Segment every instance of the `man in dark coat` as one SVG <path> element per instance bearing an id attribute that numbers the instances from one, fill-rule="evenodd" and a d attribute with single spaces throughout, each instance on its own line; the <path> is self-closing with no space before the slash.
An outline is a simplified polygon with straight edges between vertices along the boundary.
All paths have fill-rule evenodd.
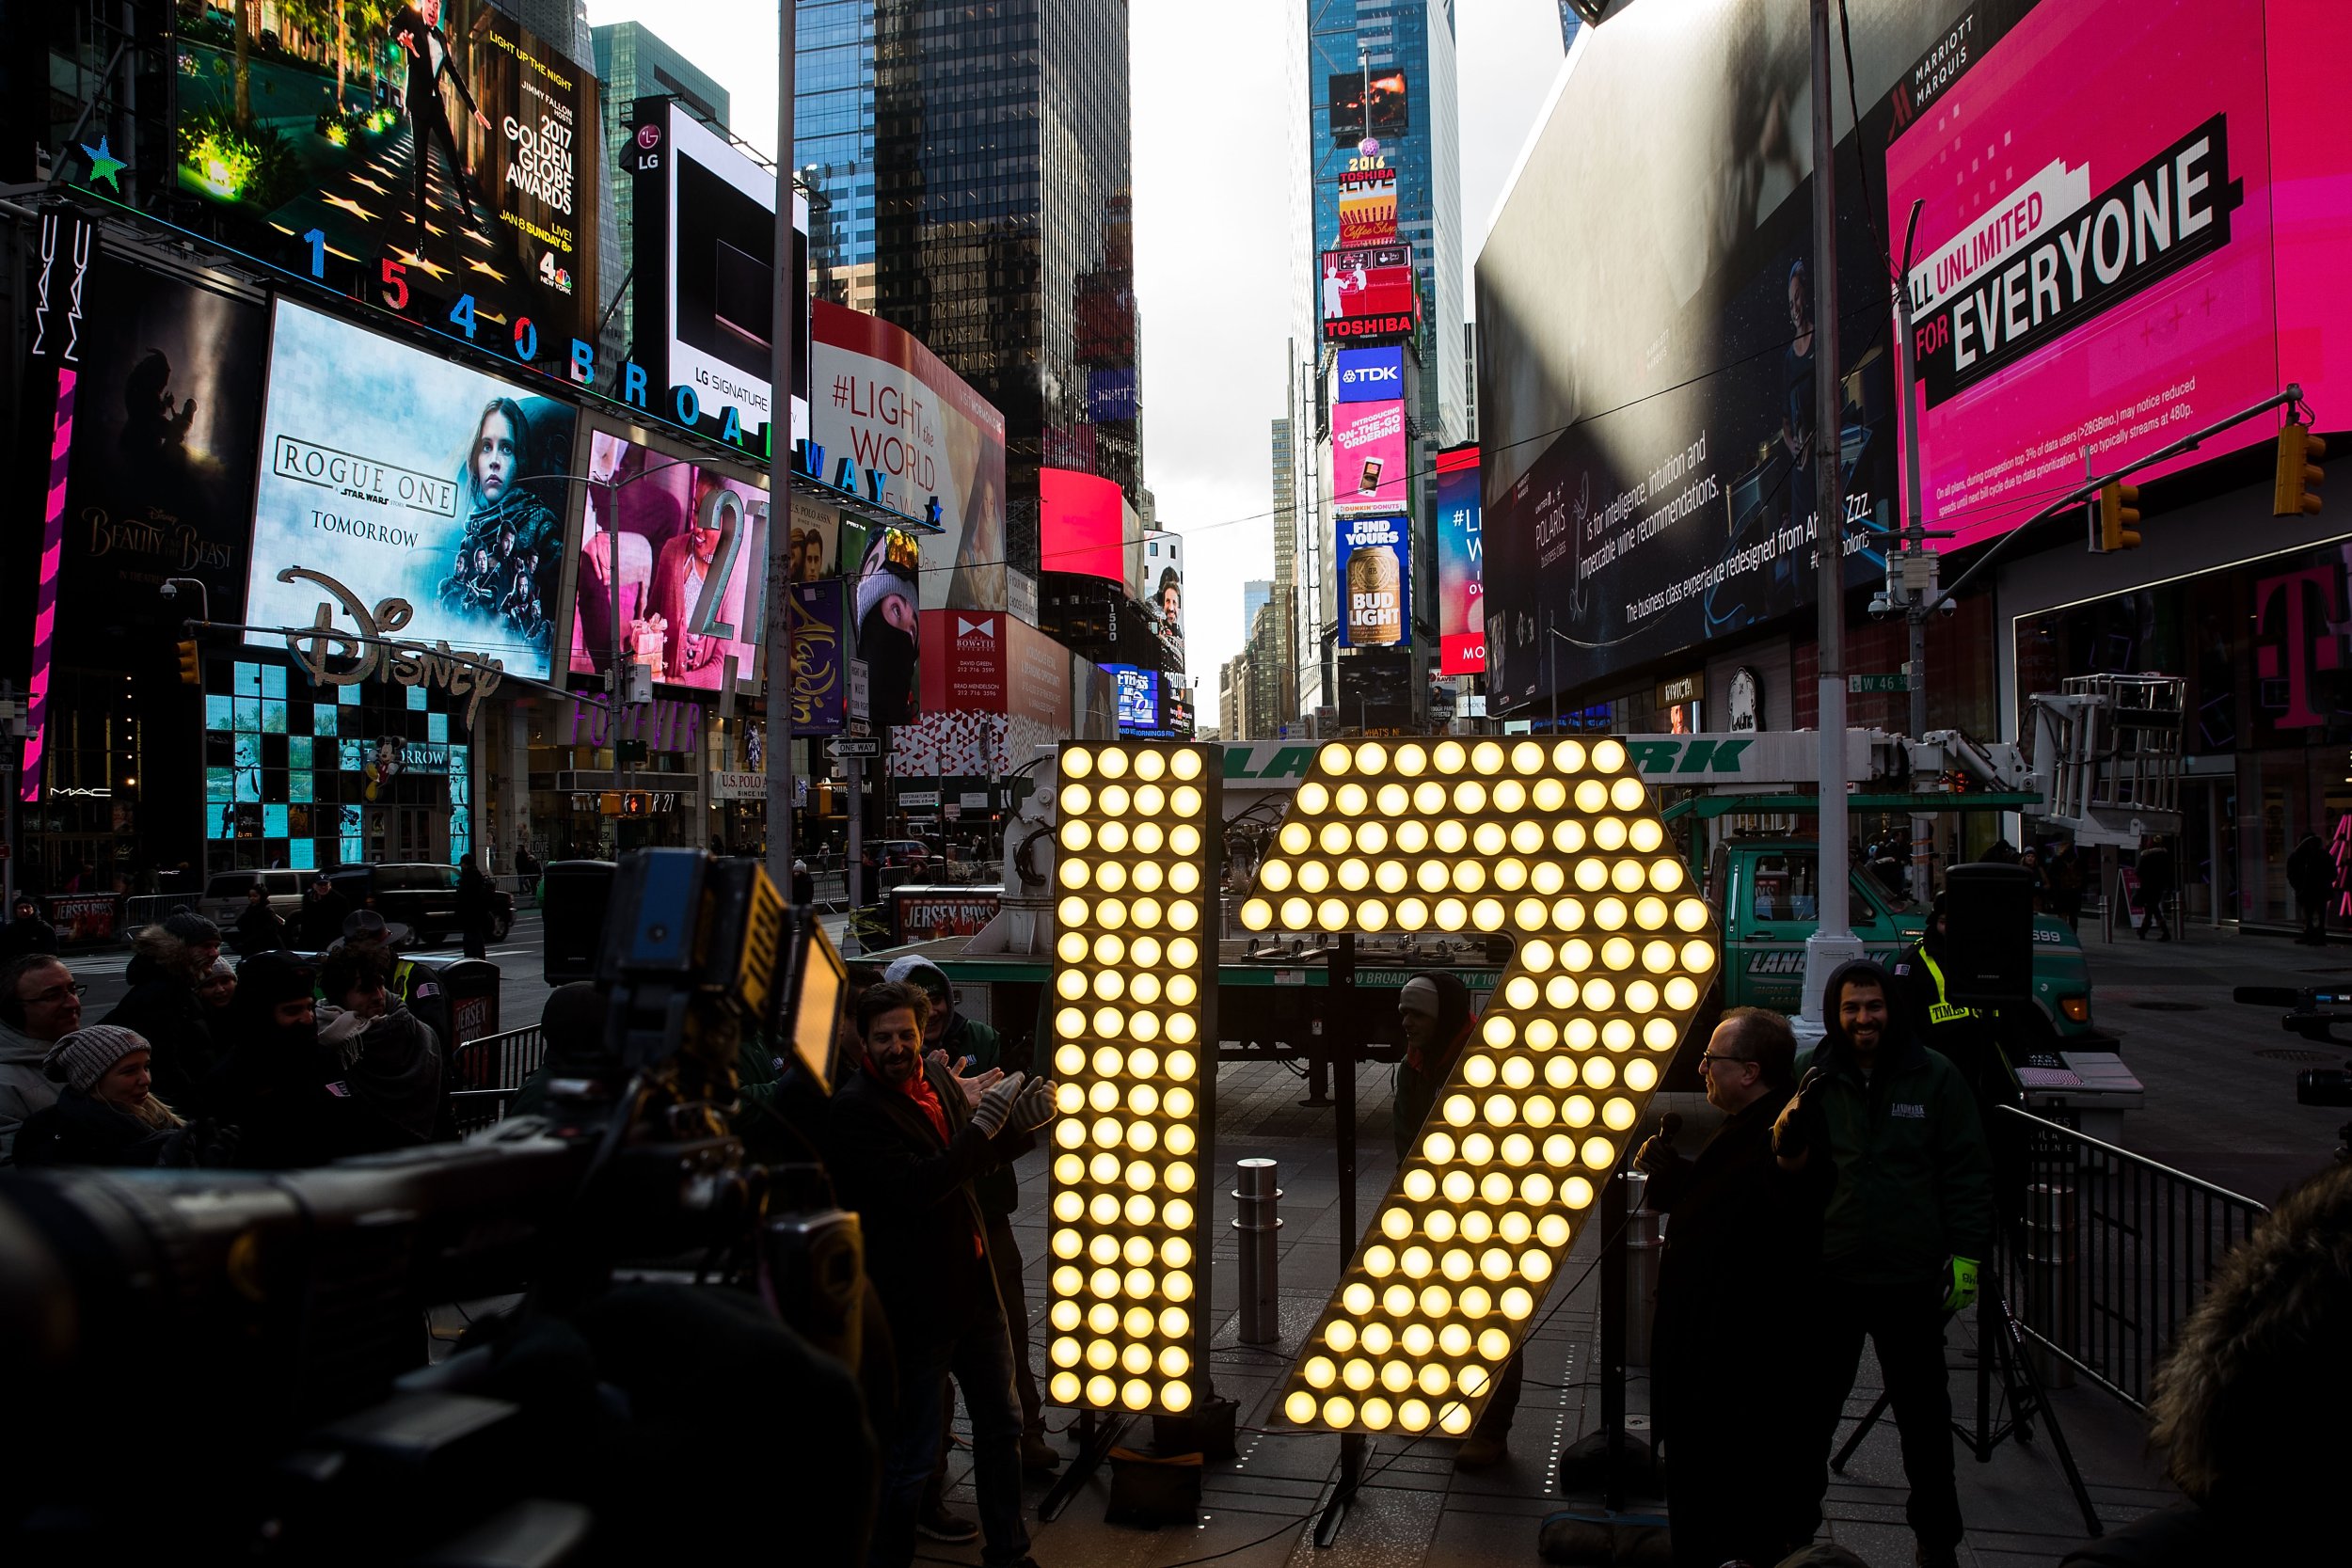
<path id="1" fill-rule="evenodd" d="M 1820 1516 L 1810 1506 L 1822 1464 L 1807 1444 L 1775 1439 L 1791 1413 L 1806 1407 L 1805 1317 L 1818 1245 L 1820 1177 L 1783 1172 L 1772 1157 L 1771 1128 L 1793 1092 L 1794 1037 L 1784 1016 L 1742 1006 L 1724 1013 L 1699 1061 L 1707 1099 L 1728 1117 L 1692 1160 L 1677 1154 L 1664 1132 L 1648 1139 L 1636 1161 L 1649 1175 L 1648 1204 L 1668 1218 L 1657 1290 L 1652 1367 L 1652 1419 L 1671 1461 L 1668 1505 L 1675 1561 L 1685 1568 L 1712 1568 L 1730 1560 L 1774 1563 L 1812 1538 Z"/>
<path id="2" fill-rule="evenodd" d="M 55 956 L 58 951 L 58 938 L 55 927 L 40 917 L 37 899 L 32 895 L 20 893 L 14 901 L 13 916 L 5 927 L 0 927 L 0 964 L 24 956 L 38 954 Z"/>
<path id="3" fill-rule="evenodd" d="M 205 1113 L 204 1085 L 219 1063 L 230 1042 L 215 1039 L 210 1013 L 196 990 L 219 956 L 223 934 L 210 919 L 183 911 L 135 933 L 126 977 L 133 989 L 101 1022 L 131 1029 L 148 1040 L 152 1052 L 151 1066 L 155 1095 L 187 1117 Z"/>
<path id="4" fill-rule="evenodd" d="M 2139 940 L 2145 940 L 2150 930 L 2155 930 L 2160 941 L 2169 941 L 2171 937 L 2167 907 L 2175 887 L 2173 852 L 2151 837 L 2137 854 L 2135 868 L 2138 884 L 2138 901 L 2145 917 L 2137 932 Z"/>
<path id="5" fill-rule="evenodd" d="M 1875 1346 L 1896 1417 L 1910 1495 L 1905 1508 L 1923 1568 L 1955 1568 L 1963 1528 L 1956 1489 L 1944 1324 L 1977 1300 L 1979 1269 L 1991 1255 L 1994 1215 L 1990 1158 L 1972 1091 L 1955 1066 L 1915 1037 L 1902 1018 L 1899 982 L 1874 962 L 1840 966 L 1826 983 L 1822 1010 L 1825 1034 L 1799 1087 L 1773 1125 L 1775 1154 L 1783 1170 L 1806 1172 L 1826 1160 L 1831 1171 L 1822 1220 L 1821 1266 L 1812 1316 L 1817 1326 L 1815 1426 L 1820 1452 L 1833 1441 L 1867 1338 Z M 1826 1491 L 1827 1470 L 1822 1467 L 1808 1493 L 1816 1508 Z"/>
<path id="6" fill-rule="evenodd" d="M 947 1377 L 952 1373 L 972 1416 L 975 1481 L 988 1565 L 1018 1564 L 1029 1550 L 1020 1493 L 1021 1417 L 1013 1386 L 1010 1342 L 987 1247 L 987 1226 L 972 1182 L 1022 1154 L 1053 1112 L 1052 1085 L 1016 1073 L 998 1081 L 970 1108 L 953 1076 L 923 1056 L 923 1024 L 929 999 L 915 987 L 884 981 L 860 997 L 857 1011 L 866 1061 L 835 1092 L 830 1110 L 826 1158 L 842 1202 L 859 1212 L 865 1230 L 866 1270 L 884 1306 L 898 1355 L 898 1407 L 883 1424 L 883 1481 L 872 1560 L 877 1568 L 901 1568 L 911 1561 L 921 1502 L 936 1463 Z M 968 1527 L 931 1533 L 968 1540 Z"/>
<path id="7" fill-rule="evenodd" d="M 2288 859 L 2286 868 L 2289 884 L 2296 897 L 2302 928 L 2297 940 L 2302 944 L 2325 946 L 2328 900 L 2337 881 L 2335 863 L 2317 833 L 2307 833 Z"/>
<path id="8" fill-rule="evenodd" d="M 351 911 L 350 902 L 327 876 L 322 874 L 316 879 L 305 899 L 300 915 L 300 941 L 304 950 L 323 953 L 342 938 L 345 919 Z"/>

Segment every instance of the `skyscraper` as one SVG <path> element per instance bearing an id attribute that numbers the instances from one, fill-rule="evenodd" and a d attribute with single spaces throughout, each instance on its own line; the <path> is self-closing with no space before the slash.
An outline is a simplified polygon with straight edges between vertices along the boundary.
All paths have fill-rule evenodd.
<path id="1" fill-rule="evenodd" d="M 1415 414 L 1424 437 L 1441 446 L 1466 439 L 1468 401 L 1456 335 L 1466 315 L 1460 205 L 1454 0 L 1296 0 L 1308 9 L 1309 56 L 1306 83 L 1314 248 L 1329 248 L 1337 244 L 1339 177 L 1356 158 L 1378 158 L 1397 172 L 1397 232 L 1413 249 L 1422 293 L 1420 361 L 1422 368 L 1421 407 Z"/>
<path id="2" fill-rule="evenodd" d="M 828 207 L 811 238 L 821 287 L 859 288 L 860 268 L 871 267 L 871 312 L 913 333 L 1005 414 L 1008 427 L 1008 551 L 1016 568 L 1037 569 L 1038 469 L 1049 466 L 1102 475 L 1141 500 L 1138 327 L 1134 291 L 1126 0 L 818 0 L 801 9 L 794 159 Z"/>

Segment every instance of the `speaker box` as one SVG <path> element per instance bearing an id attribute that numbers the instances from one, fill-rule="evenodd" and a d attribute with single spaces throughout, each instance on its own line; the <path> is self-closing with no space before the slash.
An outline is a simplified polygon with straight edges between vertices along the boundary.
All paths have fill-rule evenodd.
<path id="1" fill-rule="evenodd" d="M 597 861 L 563 861 L 545 866 L 543 902 L 544 977 L 548 986 L 594 978 L 601 953 L 607 908 L 617 866 L 612 863 Z"/>
<path id="2" fill-rule="evenodd" d="M 2022 865 L 1980 862 L 1949 868 L 1945 894 L 1947 916 L 1943 963 L 1947 999 L 1957 1006 L 1980 1006 L 2032 1003 L 2033 875 Z"/>

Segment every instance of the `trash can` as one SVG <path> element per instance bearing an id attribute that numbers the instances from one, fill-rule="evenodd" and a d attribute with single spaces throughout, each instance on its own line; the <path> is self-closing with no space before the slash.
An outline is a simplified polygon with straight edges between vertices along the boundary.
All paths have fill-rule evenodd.
<path id="1" fill-rule="evenodd" d="M 501 969 L 496 963 L 480 959 L 462 959 L 437 965 L 438 981 L 444 996 L 452 1036 L 446 1044 L 451 1049 L 501 1032 Z"/>

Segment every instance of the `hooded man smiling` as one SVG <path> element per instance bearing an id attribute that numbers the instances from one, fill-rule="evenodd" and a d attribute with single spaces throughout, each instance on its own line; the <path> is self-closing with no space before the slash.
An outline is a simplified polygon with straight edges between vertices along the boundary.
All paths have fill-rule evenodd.
<path id="1" fill-rule="evenodd" d="M 1977 1299 L 1979 1267 L 1990 1255 L 1994 1229 L 1990 1153 L 1970 1088 L 1956 1067 L 1915 1038 L 1904 1023 L 1897 981 L 1877 963 L 1856 961 L 1833 973 L 1824 990 L 1824 1038 L 1773 1127 L 1773 1149 L 1784 1170 L 1805 1170 L 1821 1161 L 1834 1165 L 1823 1220 L 1816 1357 L 1823 1380 L 1815 1416 L 1821 1442 L 1830 1442 L 1853 1383 L 1866 1336 L 1876 1347 L 1898 1424 L 1910 1495 L 1906 1514 L 1926 1568 L 1955 1563 L 1963 1528 L 1955 1486 L 1944 1324 Z"/>

